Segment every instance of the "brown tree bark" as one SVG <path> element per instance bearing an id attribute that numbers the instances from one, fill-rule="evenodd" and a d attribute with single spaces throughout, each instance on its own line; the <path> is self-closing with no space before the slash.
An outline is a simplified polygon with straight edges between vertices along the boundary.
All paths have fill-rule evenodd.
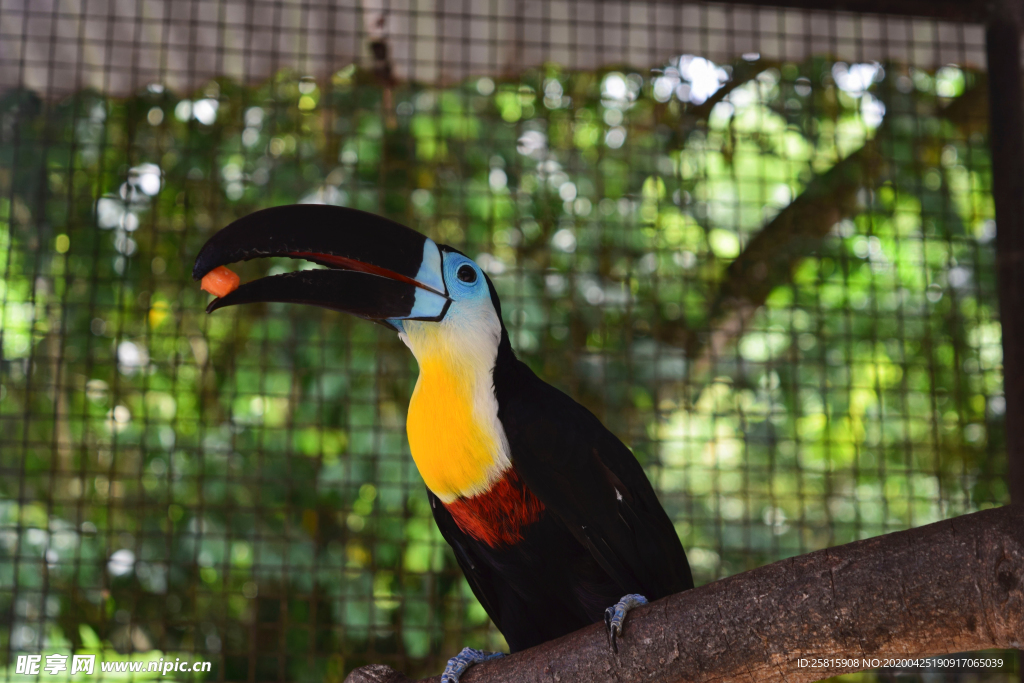
<path id="1" fill-rule="evenodd" d="M 508 657 L 473 667 L 462 677 L 463 683 L 506 683 L 530 681 L 581 683 L 612 680 L 626 682 L 713 681 L 783 681 L 797 683 L 872 667 L 863 665 L 863 658 L 908 657 L 966 652 L 994 648 L 1020 648 L 1024 641 L 1024 506 L 1011 506 L 979 512 L 906 531 L 897 532 L 784 560 L 666 598 L 629 613 L 617 656 L 612 653 L 601 623 Z M 409 679 L 384 665 L 373 665 L 351 672 L 345 683 L 409 683 Z M 799 659 L 859 658 L 861 665 L 812 668 L 800 665 Z"/>

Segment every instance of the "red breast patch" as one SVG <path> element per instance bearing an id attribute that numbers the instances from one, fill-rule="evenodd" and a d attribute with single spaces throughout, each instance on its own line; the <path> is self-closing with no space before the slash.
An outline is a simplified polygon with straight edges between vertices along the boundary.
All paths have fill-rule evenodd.
<path id="1" fill-rule="evenodd" d="M 444 505 L 461 530 L 471 537 L 492 547 L 514 544 L 522 540 L 522 528 L 538 520 L 544 511 L 544 505 L 522 482 L 512 466 L 487 492 L 470 497 L 464 497 Z"/>

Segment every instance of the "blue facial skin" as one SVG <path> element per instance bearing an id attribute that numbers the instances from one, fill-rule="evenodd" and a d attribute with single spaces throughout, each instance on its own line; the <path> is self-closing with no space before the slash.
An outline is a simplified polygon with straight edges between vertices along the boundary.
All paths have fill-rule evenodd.
<path id="1" fill-rule="evenodd" d="M 413 279 L 438 292 L 446 292 L 442 276 L 441 262 L 444 254 L 434 241 L 428 238 L 424 242 L 420 269 Z"/>
<path id="2" fill-rule="evenodd" d="M 462 318 L 464 314 L 470 314 L 482 304 L 491 305 L 490 294 L 483 272 L 477 264 L 467 257 L 459 253 L 451 251 L 442 251 L 441 273 L 423 273 L 433 281 L 442 277 L 451 302 L 444 317 Z M 403 318 L 393 318 L 386 320 L 400 332 L 404 332 L 403 320 L 412 319 L 427 319 L 434 318 L 442 313 L 447 302 L 443 297 L 422 288 L 417 288 L 414 306 L 409 315 Z"/>
<path id="3" fill-rule="evenodd" d="M 444 281 L 448 288 L 450 298 L 455 302 L 477 299 L 489 299 L 490 294 L 482 271 L 478 265 L 467 257 L 456 252 L 446 252 L 443 261 Z"/>

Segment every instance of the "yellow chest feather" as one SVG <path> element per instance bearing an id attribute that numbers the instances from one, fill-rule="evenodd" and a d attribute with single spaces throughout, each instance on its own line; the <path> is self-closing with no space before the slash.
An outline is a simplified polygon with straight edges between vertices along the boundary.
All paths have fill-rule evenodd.
<path id="1" fill-rule="evenodd" d="M 473 399 L 477 392 L 472 378 L 455 368 L 440 362 L 421 363 L 420 375 L 409 406 L 407 430 L 412 456 L 425 483 L 445 503 L 461 496 L 475 495 L 486 491 L 501 469 L 497 467 L 501 449 L 500 438 L 487 415 L 481 415 Z"/>
<path id="2" fill-rule="evenodd" d="M 446 504 L 462 496 L 471 496 L 485 492 L 510 464 L 504 433 L 497 418 L 497 403 L 493 392 L 492 359 L 478 358 L 475 354 L 457 353 L 431 328 L 429 334 L 415 327 L 409 336 L 421 370 L 410 402 L 407 420 L 407 431 L 412 457 L 427 487 Z"/>

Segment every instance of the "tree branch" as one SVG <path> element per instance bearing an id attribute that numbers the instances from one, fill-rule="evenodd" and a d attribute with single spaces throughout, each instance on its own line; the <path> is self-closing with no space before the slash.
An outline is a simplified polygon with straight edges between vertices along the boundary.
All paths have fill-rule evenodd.
<path id="1" fill-rule="evenodd" d="M 712 303 L 706 332 L 700 333 L 690 329 L 682 322 L 661 322 L 652 332 L 659 341 L 683 347 L 697 374 L 745 331 L 751 319 L 776 287 L 788 281 L 795 266 L 818 247 L 840 219 L 856 216 L 864 209 L 857 202 L 857 193 L 873 179 L 884 175 L 887 162 L 880 146 L 886 144 L 893 115 L 888 115 L 866 144 L 825 172 L 813 178 L 800 195 L 763 228 L 729 266 Z M 940 110 L 938 114 L 961 128 L 966 136 L 984 123 L 986 81 L 983 76 L 978 76 L 974 86 Z"/>
<path id="2" fill-rule="evenodd" d="M 754 79 L 763 72 L 770 68 L 778 67 L 779 63 L 772 60 L 759 59 L 750 61 L 742 59 L 731 64 L 732 71 L 729 80 L 705 101 L 698 105 L 690 105 L 686 110 L 689 115 L 699 120 L 706 121 L 715 105 L 725 100 L 733 91 Z"/>
<path id="3" fill-rule="evenodd" d="M 471 668 L 462 683 L 508 683 L 524 681 L 587 682 L 613 679 L 624 682 L 715 681 L 780 681 L 799 683 L 872 667 L 801 668 L 798 659 L 937 655 L 994 648 L 1021 648 L 1024 635 L 1024 506 L 1007 506 L 791 558 L 669 597 L 630 613 L 617 656 L 612 654 L 601 623 L 508 657 Z M 352 671 L 345 683 L 411 683 L 408 678 L 381 664 Z"/>
<path id="4" fill-rule="evenodd" d="M 811 182 L 801 194 L 760 231 L 726 270 L 726 275 L 712 304 L 710 332 L 705 335 L 691 335 L 686 357 L 695 359 L 698 366 L 722 354 L 728 344 L 742 334 L 756 311 L 763 305 L 772 291 L 789 278 L 794 265 L 813 252 L 835 224 L 844 218 L 854 216 L 861 210 L 857 201 L 858 192 L 883 164 L 874 141 L 870 141 Z"/>

